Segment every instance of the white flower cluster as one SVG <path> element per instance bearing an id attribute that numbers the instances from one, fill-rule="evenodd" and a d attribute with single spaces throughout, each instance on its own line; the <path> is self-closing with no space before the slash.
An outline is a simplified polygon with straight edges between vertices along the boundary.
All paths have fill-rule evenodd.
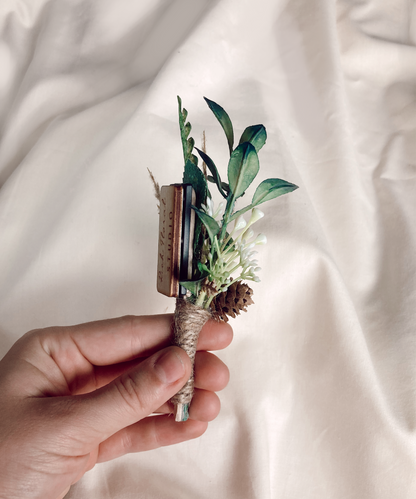
<path id="1" fill-rule="evenodd" d="M 260 280 L 257 274 L 261 269 L 258 265 L 257 259 L 252 258 L 258 253 L 253 248 L 257 245 L 266 244 L 267 240 L 265 234 L 258 234 L 255 238 L 252 228 L 253 224 L 265 215 L 258 208 L 254 208 L 251 213 L 251 218 L 247 223 L 242 215 L 236 219 L 233 229 L 223 242 L 219 242 L 216 236 L 214 239 L 212 250 L 208 256 L 210 264 L 215 260 L 213 266 L 210 265 L 210 274 L 217 286 L 223 290 L 227 288 L 233 281 L 246 279 L 259 282 Z M 216 258 L 214 260 L 214 254 L 216 254 Z"/>
<path id="2" fill-rule="evenodd" d="M 209 196 L 207 196 L 206 201 L 206 206 L 205 204 L 201 204 L 201 209 L 207 214 L 219 222 L 222 218 L 224 213 L 224 209 L 225 207 L 224 202 L 220 202 L 217 209 L 215 209 L 214 202 Z"/>
<path id="3" fill-rule="evenodd" d="M 265 215 L 259 208 L 254 208 L 251 213 L 251 216 L 248 224 L 245 220 L 243 216 L 238 217 L 230 237 L 234 236 L 236 232 L 241 231 L 234 240 L 234 244 L 233 245 L 235 249 L 234 254 L 237 253 L 238 259 L 235 266 L 234 271 L 241 267 L 241 272 L 238 279 L 248 279 L 259 283 L 260 279 L 256 274 L 262 270 L 258 265 L 258 261 L 252 258 L 258 253 L 253 248 L 257 245 L 267 244 L 267 237 L 263 234 L 259 234 L 255 237 L 251 226 Z"/>

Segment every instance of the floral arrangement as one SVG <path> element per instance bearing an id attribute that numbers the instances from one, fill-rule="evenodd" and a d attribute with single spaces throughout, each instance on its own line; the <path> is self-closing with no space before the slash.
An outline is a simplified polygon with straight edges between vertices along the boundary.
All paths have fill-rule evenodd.
<path id="1" fill-rule="evenodd" d="M 247 127 L 241 135 L 238 145 L 234 148 L 234 130 L 229 116 L 221 106 L 206 98 L 206 102 L 224 131 L 230 154 L 227 171 L 227 182 L 223 181 L 214 162 L 206 152 L 195 147 L 194 139 L 190 135 L 192 128 L 187 118 L 188 114 L 178 96 L 179 124 L 184 160 L 183 183 L 160 187 L 150 172 L 159 206 L 158 290 L 165 295 L 176 297 L 173 331 L 173 343 L 187 351 L 193 365 L 195 357 L 199 334 L 204 324 L 211 318 L 220 321 L 228 321 L 228 317 L 235 317 L 253 303 L 252 291 L 247 282 L 260 280 L 257 273 L 261 270 L 256 259 L 256 246 L 267 243 L 266 236 L 262 234 L 255 235 L 253 225 L 265 215 L 257 206 L 296 189 L 296 185 L 278 178 L 270 178 L 263 181 L 257 186 L 250 202 L 237 209 L 236 205 L 256 178 L 260 168 L 258 153 L 267 140 L 266 128 L 260 124 Z M 175 408 L 175 421 L 187 421 L 189 408 L 194 392 L 194 375 L 193 370 L 189 380 L 171 400 Z M 208 184 L 214 184 L 223 200 L 216 209 Z M 194 153 L 194 148 L 202 161 L 202 169 L 198 165 L 198 158 Z M 249 212 L 249 219 L 244 218 Z"/>
<path id="2" fill-rule="evenodd" d="M 192 279 L 180 282 L 188 291 L 187 300 L 200 307 L 211 310 L 212 315 L 218 320 L 228 321 L 228 316 L 234 317 L 252 303 L 252 290 L 244 281 L 259 281 L 258 272 L 261 270 L 255 257 L 256 253 L 255 246 L 267 243 L 266 235 L 261 234 L 255 235 L 253 225 L 265 215 L 257 206 L 297 189 L 296 185 L 278 178 L 270 178 L 263 181 L 257 186 L 250 203 L 236 210 L 236 203 L 245 193 L 256 177 L 260 169 L 258 151 L 264 146 L 267 136 L 265 127 L 260 124 L 247 127 L 241 135 L 238 145 L 234 148 L 234 130 L 229 116 L 223 108 L 212 100 L 204 98 L 225 133 L 230 155 L 227 171 L 227 182 L 223 181 L 215 164 L 206 152 L 195 147 L 194 139 L 190 135 L 192 128 L 187 118 L 188 112 L 182 106 L 182 99 L 178 96 L 179 124 L 185 165 L 183 179 L 184 184 L 191 184 L 196 194 L 196 200 L 193 209 L 198 216 L 194 236 L 194 251 Z M 208 184 L 213 184 L 224 199 L 216 209 Z M 195 148 L 203 162 L 202 169 L 198 167 L 198 158 L 193 152 Z M 250 211 L 248 222 L 244 217 Z"/>

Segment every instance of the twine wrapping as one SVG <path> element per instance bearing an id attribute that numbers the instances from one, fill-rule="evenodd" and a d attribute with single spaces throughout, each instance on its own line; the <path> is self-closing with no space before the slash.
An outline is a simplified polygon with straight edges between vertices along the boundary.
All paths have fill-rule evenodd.
<path id="1" fill-rule="evenodd" d="M 176 421 L 183 421 L 187 419 L 187 408 L 192 399 L 194 391 L 194 364 L 197 344 L 200 332 L 205 323 L 211 318 L 211 312 L 191 303 L 184 298 L 177 298 L 174 319 L 174 344 L 185 350 L 191 360 L 192 366 L 191 375 L 187 382 L 178 393 L 171 398 L 171 402 L 176 406 Z"/>

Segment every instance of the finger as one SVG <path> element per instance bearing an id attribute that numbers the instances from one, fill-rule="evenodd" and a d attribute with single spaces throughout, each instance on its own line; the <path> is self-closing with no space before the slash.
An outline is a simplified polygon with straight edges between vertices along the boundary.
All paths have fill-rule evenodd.
<path id="1" fill-rule="evenodd" d="M 64 328 L 76 344 L 82 354 L 88 359 L 90 363 L 98 366 L 114 364 L 120 362 L 151 354 L 163 347 L 170 345 L 172 336 L 172 314 L 144 316 L 127 316 L 119 318 L 93 322 Z M 227 323 L 221 323 L 211 320 L 205 324 L 200 334 L 198 345 L 198 350 L 215 350 L 222 349 L 230 344 L 233 336 L 232 329 Z"/>
<path id="2" fill-rule="evenodd" d="M 198 350 L 220 350 L 226 348 L 231 342 L 233 338 L 233 331 L 231 327 L 228 323 L 213 321 L 215 320 L 209 320 L 204 326 L 201 331 L 198 342 L 197 347 Z"/>
<path id="3" fill-rule="evenodd" d="M 50 395 L 62 395 L 87 393 L 102 386 L 129 369 L 132 364 L 137 364 L 137 359 L 142 359 L 171 343 L 171 315 L 135 317 L 129 316 L 67 327 L 49 328 L 30 333 L 20 347 L 26 350 L 25 357 L 30 354 L 32 363 L 39 372 L 36 377 L 36 383 L 28 383 L 25 390 L 33 396 Z M 223 349 L 232 341 L 232 329 L 228 324 L 211 321 L 206 324 L 201 332 L 198 349 Z"/>
<path id="4" fill-rule="evenodd" d="M 58 355 L 55 355 L 56 360 L 65 376 L 72 394 L 86 393 L 101 387 L 107 384 L 120 375 L 140 363 L 144 357 L 146 350 L 139 357 L 132 360 L 115 364 L 109 366 L 95 365 L 86 362 L 87 353 L 85 348 L 69 355 L 70 348 L 67 344 L 65 348 L 65 359 L 71 360 L 68 366 Z M 227 324 L 210 321 L 203 327 L 198 343 L 198 350 L 206 349 L 215 350 L 219 350 L 228 346 L 232 340 L 233 334 L 231 327 Z M 225 387 L 217 388 L 213 385 L 205 385 L 202 381 L 201 388 L 217 391 Z M 157 316 L 159 325 L 167 318 L 171 318 L 171 316 Z M 77 363 L 77 369 L 74 374 L 74 365 L 77 357 L 77 353 L 81 357 L 81 361 Z M 228 380 L 229 374 L 223 373 L 221 369 L 220 374 Z M 75 337 L 78 347 L 82 341 Z M 93 335 L 95 335 L 95 327 L 92 327 Z M 212 373 L 205 378 L 208 380 Z M 162 340 L 162 345 L 167 342 Z M 212 379 L 216 379 L 215 374 Z M 146 352 L 150 353 L 151 349 Z"/>
<path id="5" fill-rule="evenodd" d="M 223 390 L 227 386 L 229 379 L 229 371 L 227 366 L 215 355 L 208 352 L 198 352 L 195 359 L 195 391 L 190 408 L 190 417 L 202 421 L 210 421 L 216 418 L 220 409 L 220 402 L 218 396 L 212 392 Z M 168 402 L 156 410 L 157 413 L 173 413 L 173 406 Z"/>
<path id="6" fill-rule="evenodd" d="M 199 421 L 189 420 L 185 422 L 177 423 L 172 416 L 153 416 L 144 419 L 135 424 L 121 430 L 110 437 L 99 445 L 98 463 L 110 460 L 128 453 L 151 450 L 159 447 L 171 445 L 199 437 L 207 430 L 207 423 Z"/>
<path id="7" fill-rule="evenodd" d="M 199 389 L 195 389 L 194 395 L 190 406 L 189 415 L 191 419 L 199 421 L 207 422 L 211 421 L 217 417 L 220 411 L 221 405 L 219 397 L 213 392 Z M 156 414 L 173 414 L 175 410 L 173 404 L 167 402 L 155 411 Z"/>
<path id="8" fill-rule="evenodd" d="M 213 392 L 199 389 L 195 391 L 189 410 L 189 417 L 194 420 L 206 422 L 209 422 L 215 419 L 219 414 L 221 407 L 221 403 L 219 398 L 217 394 Z"/>
<path id="9" fill-rule="evenodd" d="M 98 366 L 109 365 L 127 361 L 142 356 L 147 356 L 170 344 L 171 330 L 171 315 L 156 315 L 154 316 L 130 316 L 87 323 L 74 326 L 57 328 L 48 328 L 40 331 L 42 338 L 42 344 L 47 352 L 55 359 L 64 358 L 68 348 L 76 350 L 91 364 Z"/>
<path id="10" fill-rule="evenodd" d="M 197 352 L 195 360 L 195 386 L 206 390 L 219 391 L 225 388 L 229 381 L 229 371 L 227 366 L 213 354 L 204 351 Z M 99 388 L 109 383 L 125 372 L 140 364 L 143 359 L 136 359 L 131 361 L 110 366 L 96 366 L 94 370 L 94 387 L 86 387 L 80 388 L 73 394 L 86 393 L 94 389 Z"/>
<path id="11" fill-rule="evenodd" d="M 69 486 L 55 499 L 62 499 L 66 496 L 70 489 L 70 486 Z"/>
<path id="12" fill-rule="evenodd" d="M 38 331 L 44 350 L 57 361 L 64 364 L 73 359 L 75 355 L 80 356 L 91 365 L 102 366 L 115 364 L 140 357 L 145 357 L 170 344 L 172 335 L 172 315 L 157 315 L 153 316 L 127 316 L 115 319 L 92 322 L 75 326 L 56 328 L 48 328 Z M 231 327 L 225 323 L 220 323 L 210 320 L 204 327 L 201 332 L 198 344 L 198 350 L 213 350 L 222 349 L 229 345 L 233 335 Z"/>
<path id="13" fill-rule="evenodd" d="M 223 390 L 228 384 L 230 377 L 229 369 L 217 356 L 211 353 L 202 351 L 204 352 L 198 352 L 195 358 L 195 387 L 201 388 L 206 390 L 215 391 Z"/>
<path id="14" fill-rule="evenodd" d="M 168 347 L 145 360 L 138 366 L 117 378 L 107 386 L 88 394 L 72 397 L 70 401 L 70 408 L 66 407 L 64 430 L 70 433 L 71 440 L 82 441 L 83 445 L 77 451 L 78 453 L 87 452 L 92 445 L 96 445 L 124 427 L 128 426 L 149 415 L 174 395 L 185 383 L 189 377 L 191 370 L 191 364 L 188 356 L 183 350 L 177 347 Z M 62 397 L 62 405 L 68 404 L 68 397 Z M 54 397 L 50 403 L 59 403 L 59 397 Z"/>

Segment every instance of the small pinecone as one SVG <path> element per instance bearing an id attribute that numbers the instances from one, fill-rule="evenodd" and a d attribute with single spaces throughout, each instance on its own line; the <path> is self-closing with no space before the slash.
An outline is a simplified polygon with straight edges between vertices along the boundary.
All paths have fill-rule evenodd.
<path id="1" fill-rule="evenodd" d="M 217 295 L 211 302 L 211 307 L 213 318 L 218 321 L 228 322 L 228 316 L 234 318 L 241 313 L 239 311 L 246 311 L 247 306 L 254 303 L 251 297 L 253 293 L 252 289 L 247 284 L 237 281 L 230 285 L 227 290 Z"/>
<path id="2" fill-rule="evenodd" d="M 206 292 L 208 296 L 212 296 L 216 294 L 218 292 L 216 287 L 215 286 L 214 282 L 210 282 L 207 276 L 203 282 L 203 284 L 202 289 Z"/>

